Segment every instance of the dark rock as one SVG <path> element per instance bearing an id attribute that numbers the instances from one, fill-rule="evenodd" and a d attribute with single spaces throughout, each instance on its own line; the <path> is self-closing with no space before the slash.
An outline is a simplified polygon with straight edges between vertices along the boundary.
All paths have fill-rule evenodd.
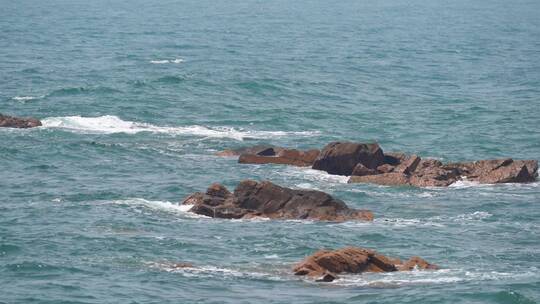
<path id="1" fill-rule="evenodd" d="M 40 126 L 43 124 L 38 119 L 32 118 L 22 118 L 4 115 L 0 114 L 0 127 L 17 128 L 31 128 Z"/>
<path id="2" fill-rule="evenodd" d="M 393 259 L 380 254 L 373 250 L 354 247 L 347 247 L 342 249 L 332 251 L 328 250 L 320 250 L 306 258 L 294 267 L 293 271 L 295 275 L 306 275 L 315 278 L 319 281 L 330 282 L 337 278 L 337 274 L 342 273 L 384 272 L 392 272 L 402 270 L 423 269 L 437 269 L 436 265 L 430 264 L 424 260 L 418 257 L 413 257 L 403 265 L 399 259 Z"/>
<path id="3" fill-rule="evenodd" d="M 332 142 L 323 148 L 323 149 L 313 164 L 312 168 L 325 171 L 331 174 L 344 175 L 351 175 L 358 162 L 370 169 L 375 169 L 384 163 L 384 155 L 382 150 L 377 143 L 369 144 L 346 142 Z"/>
<path id="4" fill-rule="evenodd" d="M 377 167 L 377 172 L 382 173 L 390 173 L 394 171 L 395 167 L 395 166 L 388 164 L 384 164 L 382 165 Z"/>
<path id="5" fill-rule="evenodd" d="M 373 215 L 370 211 L 364 210 L 351 209 L 342 201 L 334 198 L 324 192 L 312 190 L 298 190 L 281 187 L 270 182 L 258 182 L 250 180 L 245 180 L 238 185 L 232 194 L 222 186 L 217 184 L 212 185 L 205 194 L 195 193 L 187 197 L 183 203 L 193 205 L 190 211 L 199 214 L 219 218 L 245 218 L 260 217 L 286 219 L 308 219 L 330 221 L 361 220 L 373 221 Z"/>

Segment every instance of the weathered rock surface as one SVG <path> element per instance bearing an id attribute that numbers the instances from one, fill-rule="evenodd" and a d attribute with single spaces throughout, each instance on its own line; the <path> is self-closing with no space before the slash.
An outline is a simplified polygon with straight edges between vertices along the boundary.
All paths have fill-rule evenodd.
<path id="1" fill-rule="evenodd" d="M 298 166 L 310 166 L 314 169 L 326 171 L 331 174 L 344 175 L 350 175 L 349 183 L 372 183 L 390 186 L 441 187 L 446 187 L 457 181 L 464 180 L 482 183 L 523 183 L 535 181 L 538 176 L 538 160 L 514 160 L 510 158 L 444 164 L 437 160 L 431 159 L 422 159 L 416 155 L 409 155 L 399 152 L 384 153 L 377 143 L 372 144 L 345 142 L 333 142 L 324 147 L 322 151 L 317 150 L 301 151 L 272 146 L 258 146 L 235 150 L 227 150 L 220 153 L 220 155 L 239 155 L 239 163 L 247 163 L 264 164 L 268 163 L 293 165 Z"/>
<path id="2" fill-rule="evenodd" d="M 331 174 L 342 175 L 351 175 L 354 169 L 359 163 L 369 169 L 375 169 L 384 163 L 384 155 L 382 150 L 377 143 L 370 144 L 346 142 L 332 142 L 323 148 L 323 149 L 313 164 L 312 168 L 325 171 Z"/>
<path id="3" fill-rule="evenodd" d="M 242 153 L 239 157 L 239 163 L 264 164 L 272 163 L 273 164 L 284 164 L 298 166 L 311 166 L 319 154 L 320 150 L 314 150 L 302 151 L 294 149 L 276 148 L 271 147 L 267 149 L 259 151 L 258 153 Z"/>
<path id="4" fill-rule="evenodd" d="M 38 119 L 32 118 L 22 118 L 4 115 L 0 113 L 0 127 L 19 128 L 29 128 L 41 126 L 43 124 Z"/>
<path id="5" fill-rule="evenodd" d="M 320 250 L 305 259 L 296 265 L 293 269 L 295 275 L 305 275 L 314 278 L 318 281 L 330 282 L 337 278 L 340 273 L 383 272 L 404 271 L 416 269 L 438 269 L 438 266 L 431 264 L 419 257 L 413 257 L 404 263 L 399 259 L 390 258 L 380 254 L 373 250 L 354 247 L 347 247 L 337 250 Z"/>
<path id="6" fill-rule="evenodd" d="M 373 220 L 373 214 L 369 211 L 349 208 L 343 201 L 336 199 L 324 192 L 312 190 L 297 190 L 278 186 L 268 181 L 258 182 L 251 180 L 245 180 L 240 183 L 232 193 L 220 184 L 212 184 L 205 193 L 198 192 L 189 196 L 182 202 L 193 206 L 190 211 L 199 214 L 216 218 L 226 218 L 235 219 L 242 218 L 263 217 L 275 219 L 307 219 L 329 221 L 364 220 L 369 221 Z"/>
<path id="7" fill-rule="evenodd" d="M 535 181 L 538 174 L 538 162 L 535 160 L 514 160 L 510 158 L 505 159 L 483 160 L 474 162 L 470 162 L 443 164 L 439 161 L 430 159 L 426 160 L 422 160 L 416 155 L 408 156 L 394 153 L 394 154 L 385 155 L 385 161 L 390 163 L 379 166 L 373 174 L 366 174 L 365 170 L 357 174 L 355 170 L 350 178 L 348 183 L 373 183 L 382 185 L 395 186 L 404 185 L 420 187 L 441 187 L 448 186 L 453 183 L 460 180 L 474 181 L 481 183 L 522 183 Z"/>

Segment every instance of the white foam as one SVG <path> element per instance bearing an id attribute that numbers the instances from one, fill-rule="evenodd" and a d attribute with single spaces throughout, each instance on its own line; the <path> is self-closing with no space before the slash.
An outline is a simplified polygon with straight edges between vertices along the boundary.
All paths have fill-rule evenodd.
<path id="1" fill-rule="evenodd" d="M 11 99 L 18 101 L 25 103 L 24 102 L 31 100 L 43 98 L 45 96 L 16 96 Z"/>
<path id="2" fill-rule="evenodd" d="M 158 269 L 163 271 L 182 274 L 183 276 L 192 277 L 222 277 L 235 279 L 240 278 L 270 279 L 282 281 L 286 279 L 275 275 L 271 273 L 267 273 L 252 271 L 247 271 L 237 270 L 214 266 L 205 266 L 183 267 L 181 268 L 175 267 L 173 263 L 162 263 L 150 262 L 146 264 L 150 267 Z"/>
<path id="3" fill-rule="evenodd" d="M 461 282 L 502 280 L 509 281 L 525 277 L 538 276 L 534 271 L 518 272 L 503 272 L 491 271 L 487 272 L 480 270 L 444 269 L 434 271 L 424 271 L 420 270 L 401 272 L 394 272 L 377 274 L 343 275 L 333 283 L 337 285 L 350 286 L 390 287 L 397 287 L 407 285 L 418 285 L 449 284 Z"/>
<path id="4" fill-rule="evenodd" d="M 164 64 L 171 63 L 178 64 L 184 62 L 184 59 L 180 58 L 175 58 L 177 59 L 167 60 L 151 60 L 150 63 L 155 64 Z"/>
<path id="5" fill-rule="evenodd" d="M 44 128 L 53 128 L 62 129 L 75 132 L 84 133 L 110 134 L 117 133 L 135 134 L 141 132 L 161 133 L 175 135 L 184 135 L 199 136 L 211 138 L 229 138 L 241 141 L 247 138 L 258 138 L 263 139 L 276 138 L 290 136 L 312 136 L 320 133 L 317 131 L 304 131 L 296 132 L 274 131 L 256 131 L 232 128 L 233 127 L 209 127 L 197 125 L 175 127 L 161 126 L 157 126 L 145 123 L 125 121 L 116 116 L 110 115 L 94 117 L 69 116 L 63 117 L 51 117 L 43 119 L 42 122 Z"/>
<path id="6" fill-rule="evenodd" d="M 186 205 L 178 204 L 166 201 L 153 201 L 140 198 L 130 198 L 132 199 L 118 200 L 108 201 L 108 203 L 115 204 L 133 206 L 137 207 L 142 206 L 142 207 L 158 211 L 180 214 L 187 217 L 196 218 L 206 218 L 206 216 L 196 214 L 188 211 L 192 208 L 192 205 Z"/>
<path id="7" fill-rule="evenodd" d="M 284 175 L 305 179 L 316 182 L 346 184 L 349 178 L 348 176 L 333 175 L 321 170 L 317 170 L 309 168 L 301 167 L 288 167 L 283 171 Z M 297 185 L 300 187 L 310 188 L 314 188 L 313 184 L 307 183 Z"/>

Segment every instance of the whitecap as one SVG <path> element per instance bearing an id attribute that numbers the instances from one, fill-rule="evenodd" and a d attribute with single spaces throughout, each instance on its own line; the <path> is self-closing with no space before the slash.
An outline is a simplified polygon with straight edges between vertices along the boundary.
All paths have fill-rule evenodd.
<path id="1" fill-rule="evenodd" d="M 369 273 L 358 275 L 341 275 L 339 280 L 334 281 L 334 284 L 345 286 L 363 286 L 388 288 L 412 285 L 424 285 L 447 284 L 476 281 L 486 281 L 501 280 L 510 281 L 514 279 L 519 279 L 525 277 L 532 277 L 537 276 L 533 271 L 519 272 L 506 272 L 475 270 L 451 269 L 442 269 L 434 271 L 427 271 L 419 270 L 400 272 L 380 273 L 382 274 Z"/>
<path id="2" fill-rule="evenodd" d="M 303 131 L 297 132 L 293 131 L 289 132 L 285 131 L 259 131 L 239 129 L 228 127 L 209 127 L 197 125 L 175 127 L 163 126 L 157 126 L 150 124 L 123 120 L 116 116 L 110 115 L 94 117 L 69 116 L 61 117 L 49 117 L 42 120 L 43 128 L 61 129 L 81 133 L 111 134 L 118 133 L 134 134 L 142 132 L 161 133 L 173 135 L 199 136 L 210 138 L 229 138 L 241 141 L 248 138 L 266 139 L 293 136 L 313 136 L 320 133 L 317 131 Z"/>
<path id="3" fill-rule="evenodd" d="M 107 201 L 106 203 L 114 204 L 131 206 L 136 207 L 142 207 L 153 210 L 158 211 L 180 214 L 187 217 L 196 218 L 206 218 L 206 216 L 200 215 L 188 211 L 192 208 L 192 205 L 186 205 L 178 204 L 166 201 L 156 201 L 148 200 L 140 198 L 130 198 L 132 199 L 117 200 Z"/>
<path id="4" fill-rule="evenodd" d="M 178 64 L 184 62 L 184 59 L 180 58 L 174 58 L 176 59 L 166 60 L 168 59 L 162 60 L 151 60 L 150 63 L 155 64 L 164 64 L 171 63 Z"/>
<path id="5" fill-rule="evenodd" d="M 24 104 L 24 102 L 32 100 L 37 99 L 43 98 L 45 96 L 16 96 L 12 98 L 13 100 L 23 102 Z"/>
<path id="6" fill-rule="evenodd" d="M 255 271 L 246 271 L 214 266 L 209 266 L 177 267 L 172 263 L 160 262 L 162 263 L 148 262 L 147 265 L 151 268 L 155 268 L 163 271 L 182 274 L 183 276 L 190 277 L 218 277 L 235 279 L 240 278 L 263 279 L 268 279 L 281 281 L 286 279 L 270 273 L 266 273 Z"/>

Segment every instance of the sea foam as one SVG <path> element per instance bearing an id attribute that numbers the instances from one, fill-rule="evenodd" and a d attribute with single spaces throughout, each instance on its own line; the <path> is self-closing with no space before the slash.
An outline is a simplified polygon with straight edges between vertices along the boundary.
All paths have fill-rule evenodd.
<path id="1" fill-rule="evenodd" d="M 151 60 L 150 63 L 155 64 L 164 64 L 171 63 L 178 64 L 184 62 L 184 59 L 178 58 L 170 60 Z"/>
<path id="2" fill-rule="evenodd" d="M 111 134 L 116 133 L 136 134 L 142 132 L 161 133 L 173 135 L 198 136 L 213 138 L 229 138 L 241 141 L 247 138 L 267 139 L 291 136 L 313 136 L 320 133 L 317 131 L 302 131 L 298 132 L 276 131 L 259 131 L 228 127 L 209 127 L 197 125 L 173 127 L 165 126 L 158 126 L 146 123 L 127 121 L 123 120 L 116 116 L 110 115 L 94 117 L 69 116 L 63 117 L 51 117 L 43 119 L 42 122 L 44 128 L 53 128 L 66 130 L 81 133 Z"/>

